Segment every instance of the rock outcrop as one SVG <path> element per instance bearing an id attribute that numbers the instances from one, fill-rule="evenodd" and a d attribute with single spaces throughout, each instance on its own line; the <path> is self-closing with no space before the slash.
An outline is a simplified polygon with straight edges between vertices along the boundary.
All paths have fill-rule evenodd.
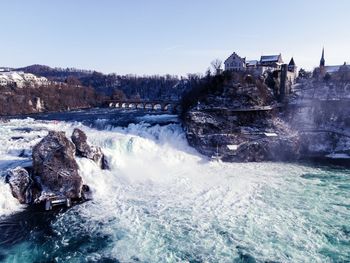
<path id="1" fill-rule="evenodd" d="M 350 163 L 350 83 L 336 81 L 322 82 L 306 80 L 296 86 L 294 96 L 289 98 L 287 106 L 284 110 L 283 117 L 288 121 L 289 125 L 299 133 L 301 144 L 301 157 L 304 158 L 328 161 L 336 163 Z"/>
<path id="2" fill-rule="evenodd" d="M 310 79 L 295 85 L 281 102 L 276 94 L 272 96 L 271 90 L 259 87 L 258 83 L 245 85 L 228 81 L 217 84 L 216 89 L 211 92 L 210 85 L 204 95 L 200 96 L 194 102 L 193 98 L 182 118 L 189 144 L 194 147 L 201 153 L 207 156 L 217 156 L 226 161 L 292 161 L 298 159 L 310 159 L 338 163 L 349 163 L 350 157 L 350 83 L 342 81 L 320 82 Z"/>
<path id="3" fill-rule="evenodd" d="M 182 101 L 184 111 L 181 116 L 189 144 L 206 156 L 218 158 L 224 161 L 239 162 L 262 161 L 275 161 L 292 160 L 298 158 L 300 149 L 300 142 L 298 132 L 290 128 L 287 122 L 280 118 L 279 113 L 281 106 L 278 85 L 274 88 L 269 87 L 261 76 L 256 76 L 242 72 L 224 72 L 223 74 L 212 77 L 208 76 L 193 89 Z"/>
<path id="4" fill-rule="evenodd" d="M 78 171 L 78 164 L 74 158 L 75 154 L 75 145 L 66 137 L 64 132 L 49 131 L 49 134 L 40 141 L 33 149 L 33 171 L 36 181 L 42 186 L 42 193 L 39 200 L 44 200 L 46 196 L 55 195 L 60 195 L 68 198 L 77 199 L 81 198 L 81 195 L 83 183 Z"/>
<path id="5" fill-rule="evenodd" d="M 21 167 L 17 167 L 13 169 L 8 171 L 7 170 L 6 178 L 6 182 L 9 183 L 13 197 L 15 197 L 22 204 L 27 204 L 31 203 L 32 199 L 32 191 L 31 187 L 33 183 L 32 179 L 29 174 L 27 170 Z"/>
<path id="6" fill-rule="evenodd" d="M 187 112 L 184 120 L 186 135 L 190 145 L 194 147 L 201 153 L 207 156 L 219 157 L 222 161 L 238 162 L 279 161 L 296 159 L 299 156 L 300 144 L 298 133 L 290 129 L 288 125 L 280 119 L 274 116 L 274 111 L 237 111 L 227 108 L 223 109 L 206 109 L 202 108 L 201 110 L 193 109 Z"/>
<path id="7" fill-rule="evenodd" d="M 71 137 L 72 141 L 76 147 L 76 155 L 79 157 L 84 157 L 92 160 L 102 168 L 100 169 L 108 169 L 108 164 L 104 155 L 100 147 L 94 146 L 89 145 L 87 141 L 87 137 L 85 133 L 81 130 L 77 128 L 75 128 L 73 132 Z"/>
<path id="8" fill-rule="evenodd" d="M 7 171 L 6 178 L 6 182 L 9 183 L 13 196 L 18 199 L 21 204 L 32 204 L 39 203 L 56 198 L 80 201 L 92 199 L 92 193 L 89 186 L 84 184 L 79 172 L 79 168 L 75 159 L 76 155 L 88 158 L 93 160 L 104 168 L 106 168 L 106 164 L 104 156 L 100 148 L 88 145 L 86 134 L 77 128 L 73 134 L 72 138 L 75 144 L 66 137 L 64 132 L 53 131 L 49 131 L 48 135 L 41 140 L 38 144 L 34 146 L 32 152 L 33 166 L 24 168 L 19 167 Z"/>

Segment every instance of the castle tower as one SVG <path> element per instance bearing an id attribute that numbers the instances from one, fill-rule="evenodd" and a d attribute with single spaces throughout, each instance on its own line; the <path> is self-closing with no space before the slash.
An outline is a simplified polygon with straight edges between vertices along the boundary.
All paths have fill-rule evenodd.
<path id="1" fill-rule="evenodd" d="M 322 54 L 320 62 L 320 68 L 324 68 L 325 64 L 324 51 L 324 47 L 322 50 Z"/>
<path id="2" fill-rule="evenodd" d="M 288 65 L 288 71 L 292 72 L 296 72 L 296 65 L 293 57 L 292 57 Z"/>

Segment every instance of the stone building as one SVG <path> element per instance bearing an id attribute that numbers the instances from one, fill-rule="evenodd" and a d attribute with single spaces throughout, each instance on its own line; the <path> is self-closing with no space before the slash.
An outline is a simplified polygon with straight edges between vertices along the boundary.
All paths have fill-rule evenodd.
<path id="1" fill-rule="evenodd" d="M 241 71 L 245 70 L 246 66 L 246 60 L 245 58 L 241 58 L 239 55 L 234 52 L 234 53 L 227 58 L 224 63 L 226 72 L 227 71 Z"/>
<path id="2" fill-rule="evenodd" d="M 276 71 L 281 71 L 282 66 L 284 63 L 281 54 L 275 55 L 262 55 L 259 60 L 247 60 L 241 57 L 235 52 L 229 56 L 224 62 L 226 71 L 249 71 L 249 73 L 256 76 L 263 75 L 267 71 L 271 72 Z M 287 66 L 288 69 L 287 74 L 287 80 L 292 84 L 294 84 L 297 76 L 297 67 L 295 63 L 293 56 Z"/>
<path id="3" fill-rule="evenodd" d="M 264 71 L 269 69 L 273 70 L 277 70 L 280 69 L 282 64 L 284 63 L 282 58 L 281 54 L 277 55 L 262 55 L 260 59 L 260 64 L 259 62 L 260 67 L 264 68 L 266 70 L 262 70 Z"/>

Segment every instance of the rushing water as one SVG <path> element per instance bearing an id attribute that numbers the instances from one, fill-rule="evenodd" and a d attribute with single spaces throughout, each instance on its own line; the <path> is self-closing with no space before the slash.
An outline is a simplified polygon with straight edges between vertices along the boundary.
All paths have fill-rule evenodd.
<path id="1" fill-rule="evenodd" d="M 164 121 L 172 116 L 142 116 L 138 114 L 131 119 L 138 121 L 125 127 L 113 127 L 96 118 L 88 124 L 83 120 L 79 120 L 87 125 L 67 119 L 63 121 L 24 119 L 14 119 L 0 125 L 0 171 L 30 162 L 30 149 L 49 129 L 64 130 L 69 136 L 75 127 L 83 129 L 87 134 L 90 142 L 103 148 L 111 167 L 109 171 L 102 171 L 90 160 L 78 159 L 81 176 L 94 192 L 94 200 L 74 207 L 65 212 L 54 212 L 46 213 L 26 210 L 11 195 L 9 186 L 4 183 L 4 178 L 0 178 L 0 262 L 350 262 L 350 170 L 328 167 L 317 167 L 303 164 L 261 163 L 231 164 L 211 161 L 200 155 L 187 144 L 182 128 L 179 124 L 149 125 L 148 122 Z"/>

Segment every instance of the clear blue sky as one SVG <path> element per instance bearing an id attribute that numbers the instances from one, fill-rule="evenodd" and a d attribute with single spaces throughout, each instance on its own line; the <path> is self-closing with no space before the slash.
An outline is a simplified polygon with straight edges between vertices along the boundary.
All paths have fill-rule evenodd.
<path id="1" fill-rule="evenodd" d="M 53 66 L 94 69 L 107 73 L 113 72 L 121 74 L 131 73 L 138 74 L 180 74 L 204 72 L 214 58 L 224 59 L 234 51 L 248 59 L 256 59 L 262 54 L 281 53 L 286 62 L 292 55 L 299 66 L 311 68 L 319 63 L 322 46 L 325 46 L 326 64 L 341 64 L 345 61 L 350 62 L 350 0 L 217 0 L 50 0 L 1 0 L 0 5 L 0 65 L 15 67 L 33 64 L 42 64 Z"/>

